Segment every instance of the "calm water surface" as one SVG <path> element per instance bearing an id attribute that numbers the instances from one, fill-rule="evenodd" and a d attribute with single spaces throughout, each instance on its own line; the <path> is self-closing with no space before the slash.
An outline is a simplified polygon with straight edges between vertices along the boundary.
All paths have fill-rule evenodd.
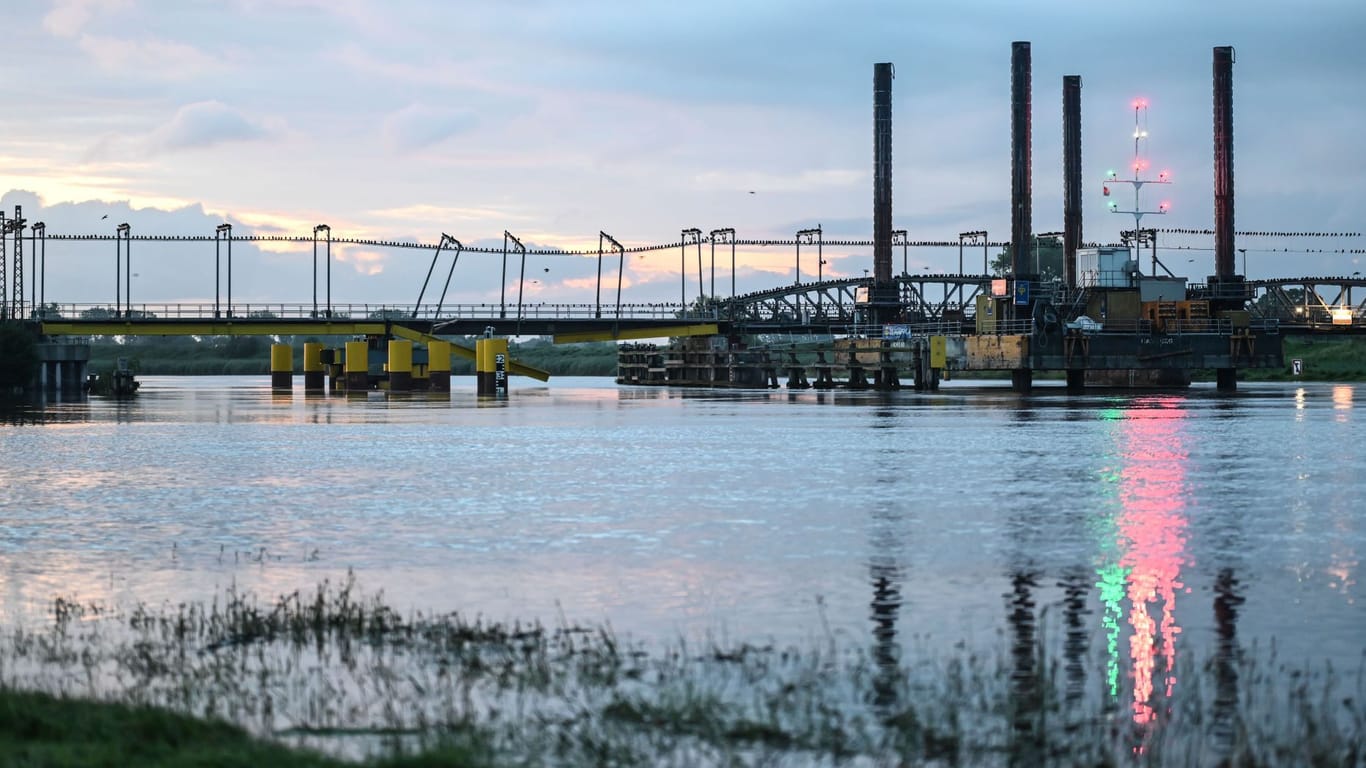
<path id="1" fill-rule="evenodd" d="M 1181 393 L 1066 393 L 1045 387 L 1024 398 L 998 386 L 953 382 L 937 393 L 670 391 L 616 386 L 604 379 L 561 379 L 544 386 L 518 381 L 508 402 L 480 402 L 463 381 L 449 398 L 272 396 L 266 377 L 146 378 L 136 400 L 52 404 L 11 414 L 0 430 L 0 601 L 8 620 L 35 621 L 58 595 L 96 600 L 174 602 L 207 598 L 234 583 L 268 598 L 355 571 L 360 585 L 406 608 L 460 611 L 496 619 L 601 622 L 644 642 L 711 637 L 733 642 L 799 642 L 831 632 L 853 644 L 1002 649 L 1023 631 L 1072 632 L 1070 643 L 1156 685 L 1174 656 L 1205 657 L 1221 643 L 1275 643 L 1281 658 L 1359 668 L 1366 627 L 1358 575 L 1366 537 L 1366 389 L 1351 385 L 1246 385 L 1233 397 L 1199 386 Z"/>

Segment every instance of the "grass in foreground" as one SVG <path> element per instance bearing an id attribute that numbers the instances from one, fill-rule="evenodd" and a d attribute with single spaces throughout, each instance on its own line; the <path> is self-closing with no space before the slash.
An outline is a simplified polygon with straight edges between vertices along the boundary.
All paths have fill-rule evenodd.
<path id="1" fill-rule="evenodd" d="M 145 766 L 152 768 L 187 766 L 213 766 L 221 768 L 353 768 L 357 765 L 309 750 L 295 749 L 253 737 L 241 728 L 220 720 L 203 720 L 152 707 L 58 698 L 43 693 L 0 690 L 0 765 L 50 766 L 54 768 L 100 766 Z M 420 755 L 392 757 L 368 764 L 376 768 L 420 768 L 424 766 L 487 766 L 492 764 L 486 748 L 474 745 L 437 747 Z"/>
<path id="2" fill-rule="evenodd" d="M 12 765 L 335 765 L 334 758 L 388 760 L 374 765 L 690 765 L 883 764 L 1154 765 L 1360 765 L 1365 758 L 1364 674 L 1291 669 L 1256 647 L 1198 663 L 1188 654 L 1179 657 L 1177 695 L 1152 694 L 1152 722 L 1134 724 L 1132 687 L 1115 692 L 1102 684 L 1103 659 L 1086 659 L 1091 676 L 1081 683 L 1040 631 L 1028 645 L 985 656 L 962 650 L 946 656 L 920 648 L 838 648 L 832 637 L 794 648 L 676 644 L 653 650 L 620 641 L 610 630 L 489 623 L 452 614 L 403 616 L 376 597 L 359 596 L 350 582 L 266 602 L 231 592 L 211 604 L 113 609 L 57 600 L 49 627 L 0 629 L 0 751 Z M 53 699 L 15 691 L 29 690 L 119 702 L 118 708 Z M 286 752 L 272 741 L 327 753 Z"/>
<path id="3" fill-rule="evenodd" d="M 194 765 L 254 768 L 261 766 L 333 766 L 339 763 L 314 753 L 292 750 L 277 744 L 254 739 L 241 729 L 221 721 L 200 720 L 158 709 L 55 698 L 47 694 L 6 691 L 0 692 L 0 761 L 7 765 L 69 766 L 190 766 Z"/>

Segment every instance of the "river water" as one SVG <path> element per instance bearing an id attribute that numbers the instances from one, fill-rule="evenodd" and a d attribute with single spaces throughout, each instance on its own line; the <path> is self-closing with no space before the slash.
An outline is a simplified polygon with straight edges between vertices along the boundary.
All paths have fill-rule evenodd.
<path id="1" fill-rule="evenodd" d="M 734 642 L 800 643 L 832 634 L 853 645 L 994 648 L 1036 631 L 1056 633 L 1143 686 L 1173 684 L 1170 661 L 1186 652 L 1202 658 L 1220 647 L 1274 644 L 1281 659 L 1360 669 L 1366 618 L 1359 581 L 1366 526 L 1366 389 L 1352 384 L 1246 384 L 1233 396 L 1199 385 L 1184 392 L 1066 392 L 1046 385 L 1023 397 L 991 382 L 949 382 L 937 393 L 670 390 L 616 386 L 606 379 L 564 378 L 545 385 L 516 380 L 508 401 L 481 401 L 464 380 L 449 397 L 322 397 L 272 394 L 266 377 L 148 377 L 134 400 L 53 403 L 12 412 L 0 431 L 0 603 L 7 621 L 36 621 L 58 595 L 84 600 L 159 603 L 206 599 L 234 584 L 268 598 L 355 572 L 359 586 L 407 609 L 455 610 L 494 619 L 609 623 L 617 632 L 648 643 L 703 638 Z"/>

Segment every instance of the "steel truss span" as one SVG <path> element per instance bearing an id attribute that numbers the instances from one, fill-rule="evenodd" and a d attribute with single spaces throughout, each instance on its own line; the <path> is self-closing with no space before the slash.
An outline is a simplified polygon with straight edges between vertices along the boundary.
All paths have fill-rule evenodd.
<path id="1" fill-rule="evenodd" d="M 1366 331 L 1366 279 L 1359 275 L 1348 277 L 1308 277 L 1250 280 L 1245 283 L 1248 293 L 1247 308 L 1253 317 L 1277 320 L 1287 332 L 1329 332 L 1358 333 Z"/>

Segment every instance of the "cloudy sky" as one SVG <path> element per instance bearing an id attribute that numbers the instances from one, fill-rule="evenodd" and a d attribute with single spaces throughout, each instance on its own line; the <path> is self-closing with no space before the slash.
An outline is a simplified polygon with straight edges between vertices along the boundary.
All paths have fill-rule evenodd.
<path id="1" fill-rule="evenodd" d="M 894 62 L 895 225 L 916 239 L 953 240 L 959 231 L 985 229 L 1001 240 L 1009 229 L 1009 70 L 1011 41 L 1032 41 L 1034 120 L 1034 229 L 1061 229 L 1061 76 L 1082 75 L 1086 240 L 1112 242 L 1133 220 L 1107 215 L 1100 180 L 1132 161 L 1133 98 L 1148 98 L 1151 166 L 1171 171 L 1171 214 L 1149 226 L 1212 227 L 1211 48 L 1233 44 L 1237 221 L 1239 230 L 1359 232 L 1364 226 L 1366 3 L 1356 0 L 1107 3 L 1000 0 L 861 2 L 534 0 L 53 0 L 16 4 L 7 12 L 0 80 L 0 191 L 7 214 L 18 204 L 51 234 L 108 234 L 125 221 L 135 234 L 205 234 L 226 220 L 240 233 L 308 235 L 321 222 L 337 236 L 436 242 L 444 231 L 468 244 L 501 246 L 505 229 L 531 247 L 596 248 L 600 229 L 628 246 L 678 241 L 680 229 L 734 227 L 739 238 L 791 238 L 797 229 L 821 225 L 827 239 L 871 237 L 871 87 L 874 62 Z M 431 259 L 423 250 L 334 248 L 333 295 L 338 302 L 413 302 Z M 134 288 L 138 302 L 213 300 L 214 245 L 136 244 Z M 312 297 L 312 247 L 235 247 L 234 300 L 301 302 Z M 1362 237 L 1314 239 L 1241 238 L 1251 276 L 1352 273 L 1361 263 Z M 113 301 L 113 246 L 49 243 L 46 299 L 66 302 Z M 529 301 L 591 301 L 595 258 L 541 256 L 528 261 Z M 673 250 L 631 260 L 626 270 L 627 300 L 677 299 L 680 255 Z M 450 301 L 498 300 L 500 258 L 469 255 L 458 266 Z M 792 248 L 741 251 L 740 291 L 792 281 Z M 1171 236 L 1163 243 L 1195 248 L 1163 256 L 1176 271 L 1203 277 L 1212 271 L 1211 238 Z M 830 247 L 825 275 L 859 275 L 872 264 L 868 250 Z M 957 271 L 957 250 L 913 249 L 909 270 Z M 729 253 L 718 269 L 718 293 L 728 293 Z"/>

